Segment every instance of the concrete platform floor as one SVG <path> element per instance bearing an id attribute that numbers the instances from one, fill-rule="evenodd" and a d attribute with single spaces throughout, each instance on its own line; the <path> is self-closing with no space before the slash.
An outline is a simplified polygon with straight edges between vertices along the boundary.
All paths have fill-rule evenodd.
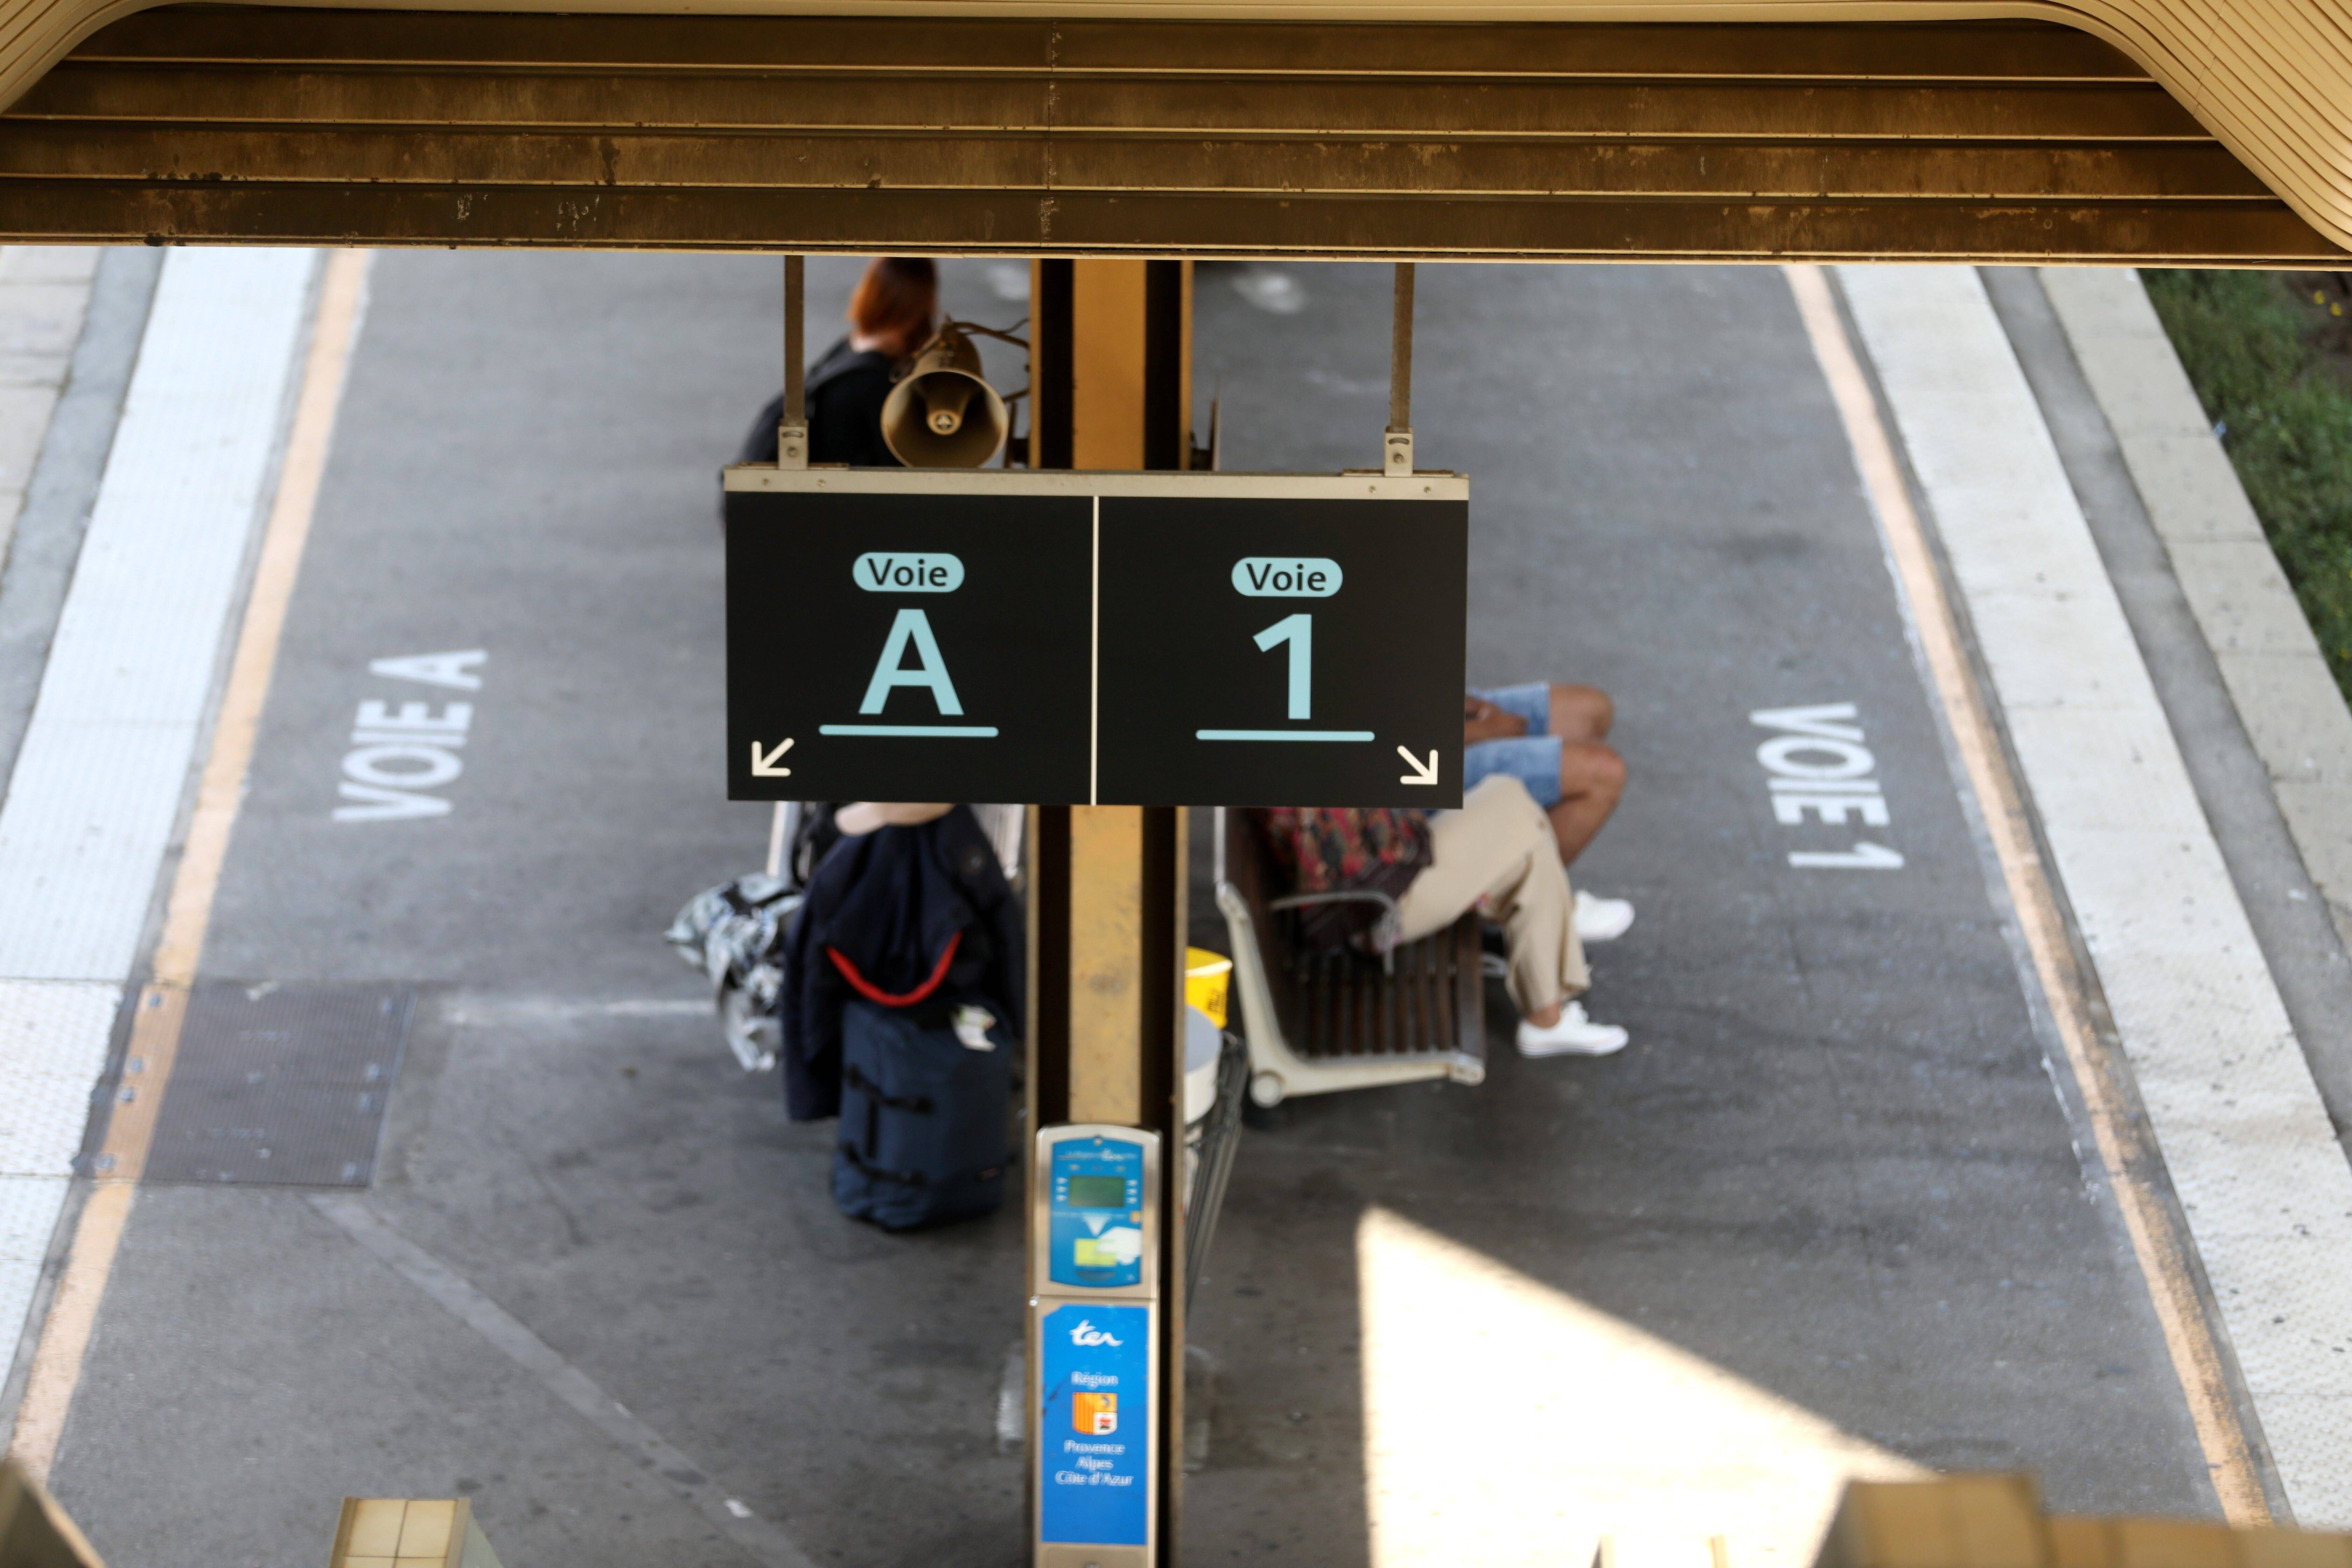
<path id="1" fill-rule="evenodd" d="M 1415 408 L 1422 460 L 1473 475 L 1472 679 L 1591 680 L 1614 693 L 1633 786 L 1579 879 L 1640 906 L 1633 931 L 1600 951 L 1592 1012 L 1634 1030 L 1633 1048 L 1608 1061 L 1521 1061 L 1498 990 L 1489 1081 L 1296 1101 L 1245 1139 L 1194 1331 L 1216 1366 L 1207 1465 L 1188 1481 L 1187 1559 L 1341 1565 L 1430 1560 L 1433 1508 L 1468 1498 L 1533 1560 L 1582 1566 L 1593 1527 L 1732 1532 L 1739 1563 L 1785 1561 L 1797 1512 L 1852 1468 L 2033 1468 L 2062 1510 L 2210 1511 L 2203 1462 L 2104 1186 L 2079 1162 L 1834 413 L 1781 276 L 1771 269 L 1423 268 Z M 658 932 L 689 893 L 759 863 L 768 814 L 718 799 L 720 569 L 713 476 L 774 382 L 776 267 L 755 258 L 418 253 L 383 255 L 203 972 L 215 979 L 410 982 L 420 1005 L 369 1210 L 511 1315 L 817 1563 L 1009 1565 L 1022 1557 L 1021 1463 L 996 1437 L 996 1395 L 1022 1315 L 1014 1218 L 894 1239 L 839 1218 L 824 1190 L 832 1129 L 786 1123 L 774 1086 L 736 1069 Z M 748 1547 L 293 1190 L 152 1187 L 135 1210 L 54 1476 L 60 1497 L 118 1566 L 295 1563 L 323 1552 L 341 1495 L 468 1495 L 509 1565 L 787 1562 Z M 1334 468 L 1374 462 L 1386 397 L 1385 268 L 1201 269 L 1196 382 L 1222 398 L 1228 468 Z M 429 821 L 331 822 L 353 704 L 391 690 L 370 660 L 461 647 L 488 651 L 452 811 Z M 1888 798 L 1900 870 L 1793 869 L 1790 849 L 1844 847 L 1834 830 L 1773 820 L 1752 710 L 1853 702 Z M 950 307 L 998 325 L 1022 315 L 1019 272 L 952 265 Z M 818 313 L 837 310 L 851 268 L 815 262 Z"/>

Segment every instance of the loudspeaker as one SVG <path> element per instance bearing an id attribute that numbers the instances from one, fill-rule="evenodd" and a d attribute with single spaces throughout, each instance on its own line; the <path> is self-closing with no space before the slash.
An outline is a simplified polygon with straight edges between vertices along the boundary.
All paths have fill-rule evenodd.
<path id="1" fill-rule="evenodd" d="M 890 450 L 910 468 L 982 467 L 1003 447 L 1011 425 L 1004 401 L 983 379 L 979 351 L 954 323 L 948 323 L 918 355 L 908 374 L 891 390 L 882 412 L 882 431 Z"/>

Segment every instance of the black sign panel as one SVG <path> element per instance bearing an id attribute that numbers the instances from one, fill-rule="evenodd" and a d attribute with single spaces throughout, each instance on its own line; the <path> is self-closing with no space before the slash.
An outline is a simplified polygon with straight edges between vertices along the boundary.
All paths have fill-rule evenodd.
<path id="1" fill-rule="evenodd" d="M 1142 804 L 1317 805 L 1458 805 L 1465 635 L 1466 507 L 1461 501 L 1351 500 L 1105 498 L 1100 504 L 1102 618 L 1097 783 L 1102 800 Z"/>
<path id="2" fill-rule="evenodd" d="M 728 514 L 730 797 L 740 799 L 1008 800 L 1052 804 L 1458 805 L 1466 580 L 1466 502 L 1461 479 L 857 471 L 732 473 Z"/>
<path id="3" fill-rule="evenodd" d="M 1085 497 L 734 494 L 727 500 L 730 798 L 1072 803 L 1088 798 L 1090 740 L 1092 501 Z"/>

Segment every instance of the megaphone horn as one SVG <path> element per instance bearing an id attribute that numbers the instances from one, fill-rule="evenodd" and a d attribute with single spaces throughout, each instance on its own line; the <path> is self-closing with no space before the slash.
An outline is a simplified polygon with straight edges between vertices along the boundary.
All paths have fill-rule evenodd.
<path id="1" fill-rule="evenodd" d="M 961 375 L 933 375 L 927 378 L 919 391 L 928 408 L 927 424 L 933 433 L 941 436 L 954 436 L 961 428 L 975 384 Z"/>
<path id="2" fill-rule="evenodd" d="M 1011 423 L 1003 400 L 983 379 L 979 351 L 956 323 L 950 321 L 921 349 L 906 376 L 890 391 L 882 413 L 882 430 L 888 447 L 908 467 L 982 467 L 1003 447 Z"/>

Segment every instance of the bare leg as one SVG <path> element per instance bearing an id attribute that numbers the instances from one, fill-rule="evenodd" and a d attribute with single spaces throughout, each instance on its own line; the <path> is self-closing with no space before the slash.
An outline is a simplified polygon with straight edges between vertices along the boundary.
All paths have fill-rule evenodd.
<path id="1" fill-rule="evenodd" d="M 1622 795 L 1627 770 L 1620 754 L 1600 741 L 1564 741 L 1561 749 L 1560 777 L 1561 799 L 1547 810 L 1564 865 L 1571 864 L 1606 822 Z"/>
<path id="2" fill-rule="evenodd" d="M 1526 1014 L 1526 1021 L 1538 1028 L 1549 1028 L 1559 1024 L 1563 1009 L 1563 1003 L 1556 1001 L 1544 1007 Z"/>
<path id="3" fill-rule="evenodd" d="M 1613 702 L 1604 692 L 1591 686 L 1555 683 L 1549 687 L 1549 732 L 1567 742 L 1595 742 L 1606 739 L 1613 719 Z"/>

